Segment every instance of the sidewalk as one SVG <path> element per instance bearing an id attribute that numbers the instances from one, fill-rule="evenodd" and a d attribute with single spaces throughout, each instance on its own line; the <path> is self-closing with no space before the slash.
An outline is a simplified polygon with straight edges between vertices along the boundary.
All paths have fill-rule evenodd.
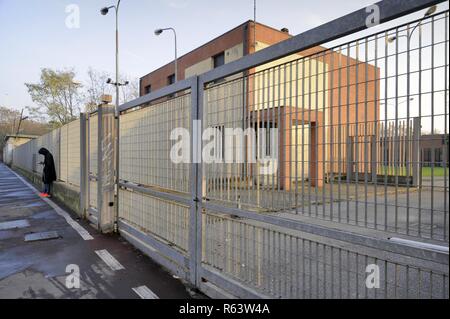
<path id="1" fill-rule="evenodd" d="M 66 212 L 47 199 L 40 198 L 36 190 L 2 163 L 0 163 L 0 299 L 5 298 L 123 298 L 129 299 L 140 298 L 146 299 L 165 298 L 193 298 L 181 281 L 173 277 L 150 259 L 142 254 L 121 238 L 117 236 L 100 234 L 84 221 L 75 220 Z M 54 239 L 25 242 L 26 234 L 56 231 L 60 237 Z M 73 275 L 67 279 L 77 265 L 79 269 L 80 288 L 67 288 L 66 282 L 75 283 Z"/>

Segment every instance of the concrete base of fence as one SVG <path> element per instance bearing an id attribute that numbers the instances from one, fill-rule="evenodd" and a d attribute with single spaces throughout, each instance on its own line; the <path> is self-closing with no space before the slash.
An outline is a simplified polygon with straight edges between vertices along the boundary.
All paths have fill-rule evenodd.
<path id="1" fill-rule="evenodd" d="M 80 215 L 80 191 L 75 187 L 67 184 L 63 182 L 53 182 L 52 194 L 55 199 L 63 204 L 67 208 L 78 215 Z M 35 186 L 40 190 L 42 187 L 42 180 L 40 175 L 35 173 L 30 172 L 22 169 L 16 166 L 12 166 L 12 169 L 24 177 Z"/>

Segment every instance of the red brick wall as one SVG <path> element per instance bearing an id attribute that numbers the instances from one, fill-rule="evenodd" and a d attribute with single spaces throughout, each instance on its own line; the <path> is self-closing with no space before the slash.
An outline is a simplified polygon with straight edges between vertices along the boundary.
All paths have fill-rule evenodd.
<path id="1" fill-rule="evenodd" d="M 245 28 L 247 22 L 188 53 L 182 56 L 178 60 L 178 80 L 184 79 L 185 70 L 189 67 L 208 58 L 218 54 L 239 44 L 244 42 Z M 140 87 L 140 94 L 141 96 L 145 94 L 145 87 L 150 84 L 153 92 L 163 87 L 167 86 L 167 78 L 175 72 L 175 63 L 171 62 L 141 78 Z"/>

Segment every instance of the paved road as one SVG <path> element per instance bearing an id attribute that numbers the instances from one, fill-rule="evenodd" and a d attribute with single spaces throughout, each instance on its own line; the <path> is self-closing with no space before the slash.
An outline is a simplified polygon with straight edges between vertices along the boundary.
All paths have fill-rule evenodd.
<path id="1" fill-rule="evenodd" d="M 199 296 L 192 295 L 182 282 L 171 275 L 119 237 L 100 234 L 85 222 L 73 219 L 63 211 L 54 208 L 4 165 L 0 163 L 0 298 L 125 298 L 190 298 Z M 67 276 L 66 269 L 67 265 L 78 265 L 80 272 L 80 288 L 69 289 L 66 285 Z M 23 237 L 27 234 L 48 231 L 57 231 L 61 238 L 44 241 L 25 242 Z M 11 229 L 4 223 L 21 220 L 23 225 L 30 224 L 26 227 Z M 77 280 L 69 281 L 73 284 Z"/>

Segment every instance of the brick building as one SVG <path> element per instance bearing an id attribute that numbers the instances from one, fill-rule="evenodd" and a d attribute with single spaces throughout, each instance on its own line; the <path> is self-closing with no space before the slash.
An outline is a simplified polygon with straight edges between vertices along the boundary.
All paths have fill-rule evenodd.
<path id="1" fill-rule="evenodd" d="M 376 98 L 379 92 L 379 70 L 372 65 L 321 47 L 315 47 L 249 70 L 246 74 L 241 74 L 225 79 L 235 81 L 235 90 L 242 90 L 242 107 L 247 114 L 235 122 L 261 121 L 272 127 L 277 127 L 280 133 L 278 151 L 280 164 L 276 179 L 282 188 L 288 190 L 294 182 L 294 176 L 298 177 L 299 169 L 294 167 L 293 158 L 306 158 L 307 170 L 303 166 L 301 178 L 309 178 L 313 185 L 321 186 L 325 180 L 324 174 L 340 171 L 345 174 L 346 170 L 373 171 L 373 165 L 364 160 L 363 147 L 354 147 L 368 140 L 360 137 L 361 132 L 367 132 L 369 141 L 375 141 L 374 123 L 379 119 L 379 103 Z M 178 80 L 201 74 L 227 63 L 234 61 L 291 37 L 287 29 L 278 30 L 260 23 L 255 23 L 250 20 L 240 25 L 190 52 L 178 58 Z M 175 63 L 171 62 L 140 78 L 140 96 L 144 95 L 173 83 L 175 78 Z M 351 156 L 351 161 L 362 163 L 357 167 L 338 167 L 338 153 L 343 158 Z M 294 140 L 302 141 L 301 134 L 307 135 L 309 147 L 293 147 Z M 265 94 L 269 87 L 282 87 L 281 93 Z M 295 61 L 308 56 L 306 71 Z M 270 118 L 270 109 L 279 109 L 280 119 Z M 303 101 L 294 97 L 315 95 L 314 101 Z M 321 79 L 317 83 L 301 84 L 309 78 Z M 215 108 L 221 108 L 220 99 L 215 100 L 210 98 Z M 206 123 L 210 126 L 221 127 L 225 123 Z M 302 72 L 301 78 L 292 82 L 292 77 Z M 306 123 L 307 131 L 295 129 Z M 283 69 L 276 74 L 276 66 L 284 65 Z M 238 114 L 232 115 L 235 120 L 242 115 Z M 377 154 L 371 148 L 367 154 Z M 357 123 L 366 123 L 367 128 Z M 369 148 L 377 144 L 371 142 Z M 265 85 L 261 78 L 267 79 Z M 374 157 L 370 162 L 377 162 Z M 295 156 L 295 152 L 303 153 Z M 289 121 L 281 120 L 288 117 Z M 336 140 L 339 135 L 341 140 Z"/>

